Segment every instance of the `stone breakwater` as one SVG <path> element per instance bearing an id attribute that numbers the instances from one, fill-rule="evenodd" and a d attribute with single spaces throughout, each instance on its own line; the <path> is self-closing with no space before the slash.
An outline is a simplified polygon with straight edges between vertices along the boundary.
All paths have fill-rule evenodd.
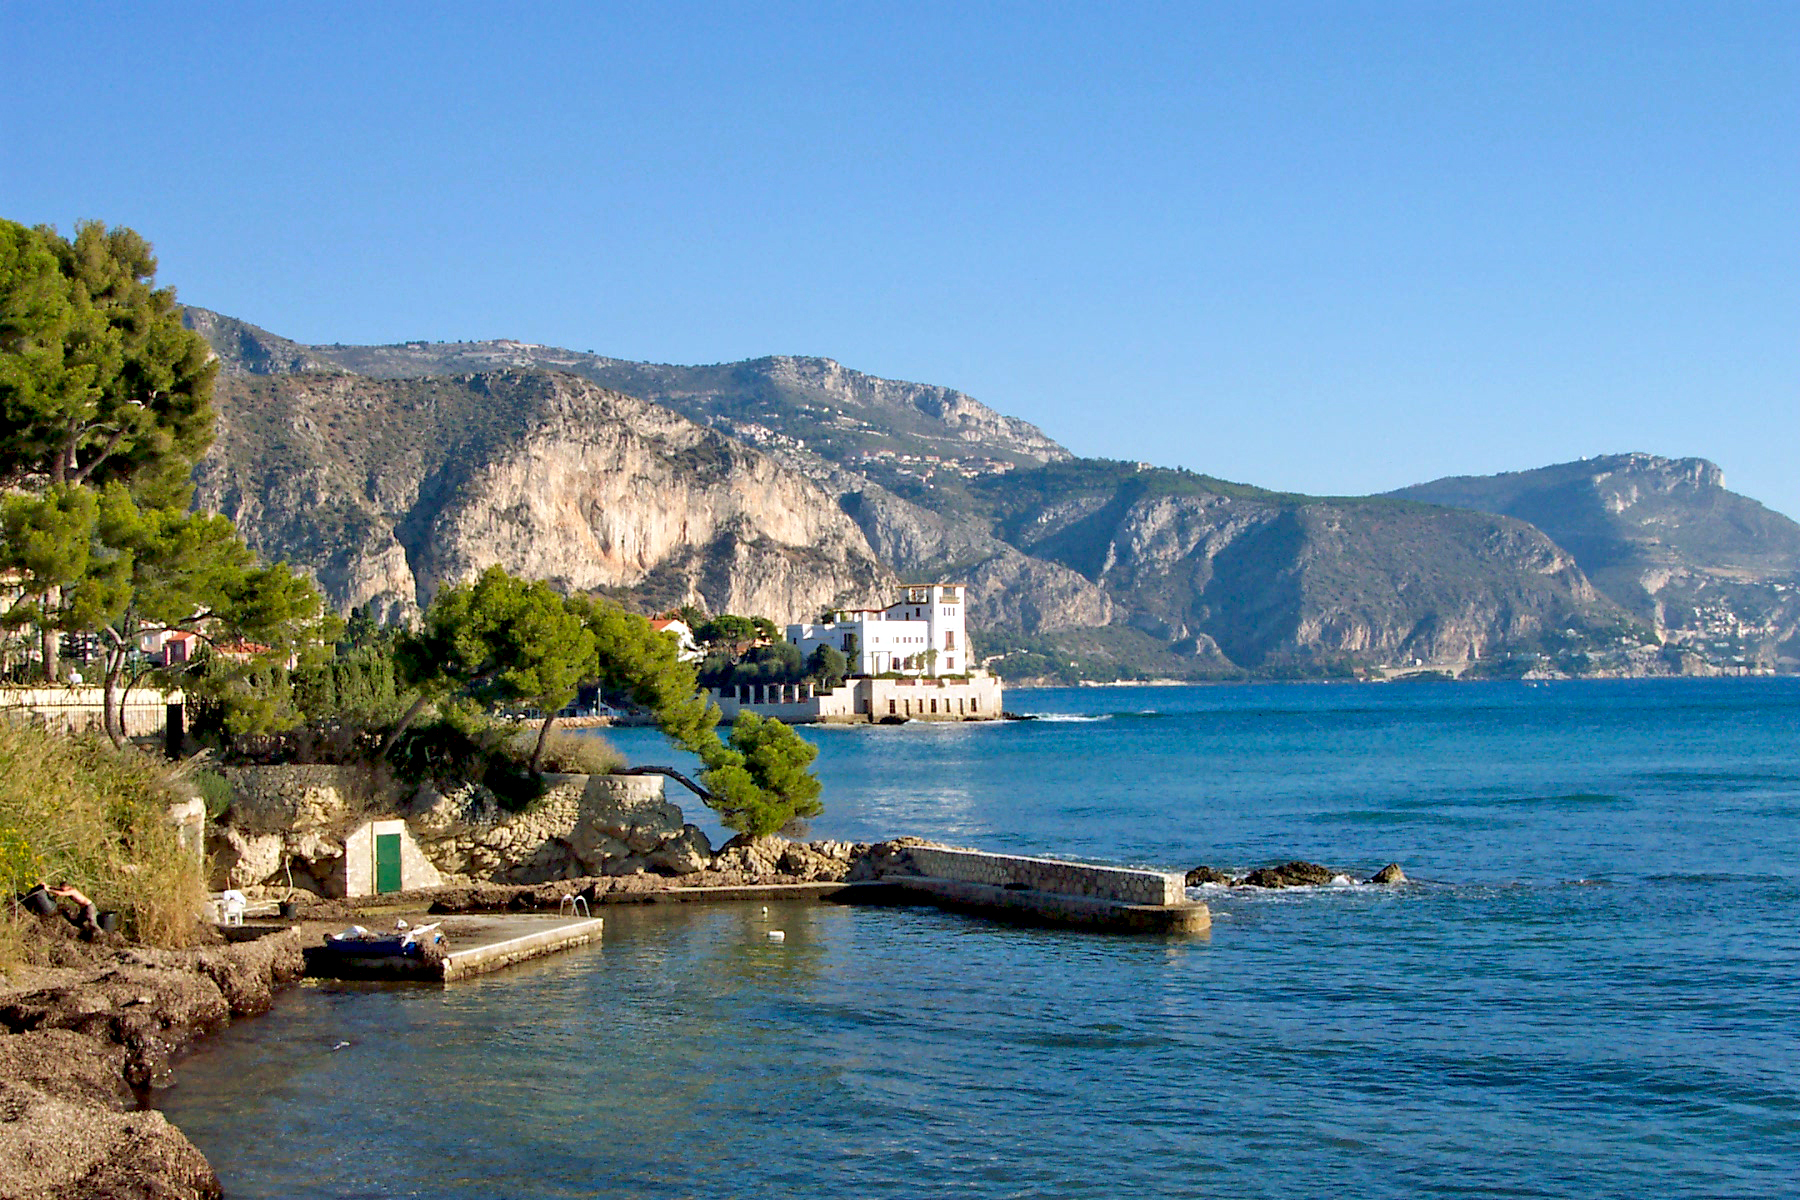
<path id="1" fill-rule="evenodd" d="M 302 967 L 299 936 L 292 929 L 247 942 L 181 951 L 161 951 L 126 946 L 116 939 L 89 945 L 66 942 L 49 947 L 53 966 L 21 969 L 0 988 L 0 1200 L 98 1200 L 111 1197 L 153 1197 L 157 1200 L 210 1200 L 221 1195 L 218 1178 L 202 1154 L 157 1111 L 137 1109 L 136 1093 L 171 1081 L 169 1058 L 195 1037 L 228 1022 L 267 1010 L 276 991 L 299 977 Z"/>
<path id="2" fill-rule="evenodd" d="M 915 874 L 995 887 L 1024 889 L 1131 904 L 1171 906 L 1185 902 L 1183 876 L 1139 869 L 1115 868 L 1041 858 L 1005 855 L 915 843 L 905 849 Z"/>

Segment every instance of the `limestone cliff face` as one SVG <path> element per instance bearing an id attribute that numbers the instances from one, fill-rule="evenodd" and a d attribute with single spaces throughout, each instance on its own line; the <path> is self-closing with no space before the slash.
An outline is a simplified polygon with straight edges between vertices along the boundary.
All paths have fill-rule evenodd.
<path id="1" fill-rule="evenodd" d="M 977 629 L 1012 629 L 1032 633 L 1107 625 L 1115 615 L 1115 605 L 1104 589 L 1063 564 L 1027 555 L 966 518 L 958 520 L 907 502 L 865 479 L 854 479 L 855 490 L 841 493 L 839 503 L 861 528 L 875 552 L 908 579 L 961 579 L 970 586 L 970 624 Z"/>
<path id="2" fill-rule="evenodd" d="M 1517 520 L 1394 502 L 1313 500 L 1148 473 L 1098 486 L 1065 486 L 1006 515 L 1001 526 L 1021 551 L 1060 562 L 1108 592 L 1121 619 L 1166 642 L 1216 646 L 1238 666 L 1257 670 L 1320 664 L 1382 663 L 1415 658 L 1430 662 L 1465 662 L 1570 623 L 1582 626 L 1619 620 L 1624 615 L 1598 595 L 1570 556 L 1537 530 Z"/>
<path id="3" fill-rule="evenodd" d="M 541 372 L 503 373 L 400 382 L 318 374 L 223 380 L 219 390 L 220 436 L 199 473 L 199 503 L 234 517 L 258 552 L 312 567 L 339 609 L 366 604 L 384 612 L 409 612 L 447 582 L 463 581 L 493 563 L 569 590 L 625 589 L 650 606 L 695 601 L 712 610 L 766 614 L 779 621 L 804 619 L 833 604 L 873 602 L 893 583 L 856 526 L 819 489 L 762 454 L 660 408 L 575 378 Z"/>

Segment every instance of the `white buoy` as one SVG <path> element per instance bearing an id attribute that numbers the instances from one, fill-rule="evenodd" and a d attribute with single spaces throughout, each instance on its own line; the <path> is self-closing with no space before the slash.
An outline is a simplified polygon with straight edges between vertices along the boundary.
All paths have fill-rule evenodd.
<path id="1" fill-rule="evenodd" d="M 769 910 L 767 906 L 763 906 L 760 911 L 761 915 L 765 917 L 769 916 Z"/>
<path id="2" fill-rule="evenodd" d="M 785 941 L 785 932 L 781 930 L 770 930 L 767 935 L 769 941 L 779 943 Z"/>

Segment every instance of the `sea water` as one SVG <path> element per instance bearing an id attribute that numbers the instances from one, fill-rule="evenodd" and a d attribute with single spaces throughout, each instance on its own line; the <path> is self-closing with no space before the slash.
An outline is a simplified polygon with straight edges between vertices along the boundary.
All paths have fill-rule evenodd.
<path id="1" fill-rule="evenodd" d="M 1364 876 L 1395 860 L 1415 882 L 1402 888 L 1345 886 L 1275 892 L 1201 889 L 1216 917 L 1209 937 L 1149 938 L 1016 929 L 931 910 L 783 904 L 606 908 L 605 942 L 449 988 L 308 983 L 284 995 L 272 1014 L 210 1037 L 157 1102 L 210 1157 L 231 1197 L 824 1196 L 1781 1196 L 1800 1189 L 1800 680 L 1524 684 L 1298 685 L 1016 691 L 1007 705 L 1039 719 L 995 724 L 812 730 L 828 807 L 813 835 L 864 840 L 909 833 L 985 848 L 1183 869 L 1202 863 L 1237 870 L 1299 856 Z M 612 739 L 637 760 L 675 762 L 651 731 L 621 730 Z"/>

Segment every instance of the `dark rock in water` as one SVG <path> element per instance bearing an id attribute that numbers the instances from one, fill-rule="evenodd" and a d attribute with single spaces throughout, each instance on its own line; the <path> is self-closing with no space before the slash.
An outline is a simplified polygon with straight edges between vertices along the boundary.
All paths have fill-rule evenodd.
<path id="1" fill-rule="evenodd" d="M 1370 883 L 1387 885 L 1392 884 L 1400 884 L 1408 882 L 1407 878 L 1398 863 L 1389 863 L 1378 871 L 1371 879 Z"/>
<path id="2" fill-rule="evenodd" d="M 1278 888 L 1302 886 L 1319 886 L 1329 884 L 1335 874 L 1332 870 L 1319 864 L 1295 860 L 1272 867 L 1257 868 L 1239 881 L 1240 885 L 1264 888 Z"/>
<path id="3" fill-rule="evenodd" d="M 1232 882 L 1231 878 L 1223 872 L 1205 865 L 1201 865 L 1189 871 L 1186 876 L 1185 881 L 1186 886 L 1193 887 L 1208 884 L 1228 884 Z"/>

